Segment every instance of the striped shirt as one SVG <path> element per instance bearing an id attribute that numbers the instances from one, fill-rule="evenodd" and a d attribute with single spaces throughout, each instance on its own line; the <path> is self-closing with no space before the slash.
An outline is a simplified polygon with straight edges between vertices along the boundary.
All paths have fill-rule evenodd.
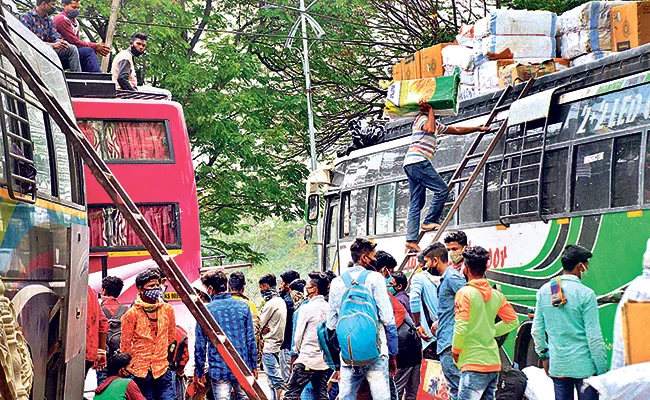
<path id="1" fill-rule="evenodd" d="M 433 162 L 433 158 L 437 147 L 437 135 L 443 134 L 447 130 L 447 126 L 435 121 L 436 127 L 436 132 L 433 134 L 427 133 L 423 128 L 428 121 L 428 114 L 420 113 L 413 122 L 411 139 L 411 143 L 409 147 L 403 163 L 404 166 L 425 161 Z"/>

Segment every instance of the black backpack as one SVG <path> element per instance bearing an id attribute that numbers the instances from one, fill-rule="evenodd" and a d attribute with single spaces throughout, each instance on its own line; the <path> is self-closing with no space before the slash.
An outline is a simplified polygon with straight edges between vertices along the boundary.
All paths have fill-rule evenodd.
<path id="1" fill-rule="evenodd" d="M 420 365 L 422 360 L 422 342 L 412 321 L 407 314 L 403 322 L 397 330 L 398 338 L 398 353 L 396 359 L 398 369 L 399 368 L 406 368 Z"/>
<path id="2" fill-rule="evenodd" d="M 121 333 L 121 319 L 123 315 L 127 312 L 129 307 L 127 305 L 121 304 L 114 315 L 105 307 L 102 307 L 102 311 L 108 320 L 109 328 L 107 334 L 107 351 L 108 355 L 112 355 L 120 351 Z"/>
<path id="3" fill-rule="evenodd" d="M 498 380 L 496 395 L 496 400 L 523 400 L 524 395 L 527 384 L 527 378 L 526 374 L 519 370 L 511 367 L 504 366 L 500 372 Z"/>

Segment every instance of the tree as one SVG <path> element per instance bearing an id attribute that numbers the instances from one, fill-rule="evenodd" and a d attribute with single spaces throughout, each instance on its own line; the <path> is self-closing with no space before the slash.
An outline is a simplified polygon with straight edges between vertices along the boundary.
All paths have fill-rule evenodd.
<path id="1" fill-rule="evenodd" d="M 284 49 L 284 37 L 297 15 L 289 7 L 297 5 L 284 0 L 278 0 L 282 9 L 266 10 L 261 2 L 246 0 L 235 3 L 212 0 L 178 1 L 143 0 L 123 2 L 114 47 L 124 49 L 133 30 L 142 30 L 150 35 L 147 53 L 137 61 L 141 79 L 172 91 L 175 100 L 183 105 L 194 156 L 204 247 L 209 252 L 215 247 L 228 253 L 232 259 L 263 259 L 262 255 L 235 236 L 253 228 L 257 222 L 272 217 L 295 220 L 301 217 L 304 200 L 304 184 L 308 171 L 305 161 L 309 152 L 301 59 L 298 48 Z M 386 91 L 379 82 L 390 77 L 390 66 L 400 58 L 430 44 L 454 39 L 457 24 L 473 17 L 471 4 L 466 18 L 462 6 L 425 0 L 342 0 L 335 2 L 320 1 L 309 11 L 326 29 L 326 40 L 312 41 L 310 50 L 316 118 L 318 152 L 322 159 L 345 138 L 349 121 L 357 119 L 380 119 Z M 101 40 L 105 35 L 110 0 L 89 0 L 83 3 L 83 31 L 94 40 Z"/>

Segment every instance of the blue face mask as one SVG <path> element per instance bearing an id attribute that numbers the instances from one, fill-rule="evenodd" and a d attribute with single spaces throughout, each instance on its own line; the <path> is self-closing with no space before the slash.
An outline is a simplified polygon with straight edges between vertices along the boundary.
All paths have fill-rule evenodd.
<path id="1" fill-rule="evenodd" d="M 162 293 L 162 289 L 158 288 L 159 289 L 154 289 L 144 290 L 143 293 L 148 299 L 153 300 L 157 300 L 161 297 Z"/>
<path id="2" fill-rule="evenodd" d="M 76 9 L 69 12 L 66 12 L 67 16 L 71 19 L 73 19 L 77 18 L 80 13 L 80 10 Z"/>
<path id="3" fill-rule="evenodd" d="M 394 288 L 394 286 L 392 286 L 392 281 L 393 281 L 392 277 L 388 277 L 390 278 L 385 278 L 387 288 L 390 294 L 394 295 L 396 292 Z"/>

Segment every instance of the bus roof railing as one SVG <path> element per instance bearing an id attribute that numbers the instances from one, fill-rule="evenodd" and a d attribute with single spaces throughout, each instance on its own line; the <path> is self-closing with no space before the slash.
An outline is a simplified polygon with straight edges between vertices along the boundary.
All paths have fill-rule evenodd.
<path id="1" fill-rule="evenodd" d="M 169 94 L 144 90 L 133 91 L 117 90 L 115 84 L 112 80 L 112 75 L 107 73 L 66 72 L 65 75 L 71 97 L 76 98 L 114 98 L 136 100 L 170 100 Z"/>

